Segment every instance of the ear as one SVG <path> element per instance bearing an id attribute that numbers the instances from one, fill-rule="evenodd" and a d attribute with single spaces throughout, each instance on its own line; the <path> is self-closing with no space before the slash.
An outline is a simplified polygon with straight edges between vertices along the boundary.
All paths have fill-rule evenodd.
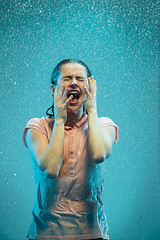
<path id="1" fill-rule="evenodd" d="M 54 96 L 54 91 L 55 89 L 53 84 L 52 83 L 50 87 L 52 95 Z"/>

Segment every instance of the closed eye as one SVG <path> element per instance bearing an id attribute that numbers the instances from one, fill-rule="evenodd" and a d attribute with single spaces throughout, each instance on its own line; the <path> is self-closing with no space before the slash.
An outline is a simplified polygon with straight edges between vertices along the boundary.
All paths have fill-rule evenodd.
<path id="1" fill-rule="evenodd" d="M 68 76 L 67 76 L 63 78 L 64 81 L 68 81 L 72 79 L 72 77 Z"/>
<path id="2" fill-rule="evenodd" d="M 69 81 L 72 80 L 72 76 L 66 76 L 62 79 L 65 81 Z M 77 81 L 84 81 L 86 79 L 84 77 L 78 76 L 76 78 Z"/>
<path id="3" fill-rule="evenodd" d="M 84 78 L 82 77 L 77 77 L 76 79 L 79 81 L 84 81 Z"/>

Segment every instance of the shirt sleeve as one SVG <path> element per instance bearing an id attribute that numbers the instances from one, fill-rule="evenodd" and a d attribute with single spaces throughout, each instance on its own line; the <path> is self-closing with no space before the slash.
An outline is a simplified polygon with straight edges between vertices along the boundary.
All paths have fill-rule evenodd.
<path id="1" fill-rule="evenodd" d="M 108 126 L 113 126 L 115 129 L 116 136 L 114 144 L 116 144 L 118 142 L 119 138 L 119 127 L 109 118 L 105 117 L 101 117 L 100 119 L 99 117 L 100 124 L 102 128 L 104 128 Z"/>
<path id="2" fill-rule="evenodd" d="M 46 128 L 42 117 L 41 119 L 39 118 L 34 118 L 30 120 L 27 122 L 26 128 L 25 126 L 23 133 L 22 140 L 25 146 L 27 147 L 27 142 L 26 144 L 25 136 L 29 128 L 30 129 L 35 129 L 39 131 L 46 136 L 47 136 L 47 133 Z"/>

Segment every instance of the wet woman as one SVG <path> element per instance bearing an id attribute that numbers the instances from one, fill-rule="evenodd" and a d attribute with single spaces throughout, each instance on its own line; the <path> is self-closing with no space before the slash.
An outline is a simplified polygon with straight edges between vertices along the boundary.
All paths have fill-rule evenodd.
<path id="1" fill-rule="evenodd" d="M 72 59 L 66 59 L 57 64 L 52 74 L 51 83 L 51 92 L 54 98 L 53 104 L 47 111 L 48 117 L 36 118 L 30 120 L 24 130 L 23 139 L 24 143 L 28 148 L 32 158 L 37 191 L 35 203 L 33 211 L 33 220 L 27 238 L 30 239 L 61 239 L 65 240 L 90 239 L 109 239 L 107 222 L 103 208 L 103 202 L 102 197 L 105 166 L 105 161 L 111 153 L 112 147 L 118 140 L 118 127 L 111 119 L 106 117 L 98 118 L 97 112 L 96 95 L 96 83 L 87 65 L 83 61 Z"/>

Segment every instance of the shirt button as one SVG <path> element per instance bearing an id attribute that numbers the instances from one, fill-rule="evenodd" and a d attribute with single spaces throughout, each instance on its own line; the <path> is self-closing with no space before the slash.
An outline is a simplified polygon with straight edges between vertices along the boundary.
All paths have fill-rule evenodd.
<path id="1" fill-rule="evenodd" d="M 74 154 L 72 150 L 70 153 L 71 158 L 72 156 L 72 159 Z"/>
<path id="2" fill-rule="evenodd" d="M 71 163 L 70 166 L 71 169 L 73 169 L 73 163 Z"/>
<path id="3" fill-rule="evenodd" d="M 73 146 L 75 145 L 71 144 L 71 148 L 73 148 Z"/>
<path id="4" fill-rule="evenodd" d="M 71 137 L 73 137 L 73 134 L 71 134 Z"/>

